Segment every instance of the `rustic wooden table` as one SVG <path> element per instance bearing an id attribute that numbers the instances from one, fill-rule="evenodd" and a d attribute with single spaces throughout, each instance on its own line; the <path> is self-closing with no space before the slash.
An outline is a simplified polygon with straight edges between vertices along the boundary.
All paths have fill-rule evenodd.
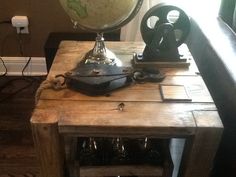
<path id="1" fill-rule="evenodd" d="M 223 129 L 222 124 L 213 101 L 194 62 L 189 55 L 191 64 L 189 68 L 162 68 L 161 71 L 166 74 L 165 80 L 160 83 L 133 84 L 128 87 L 112 92 L 109 96 L 101 96 L 91 97 L 67 89 L 59 91 L 48 89 L 43 91 L 31 119 L 32 129 L 35 146 L 40 161 L 42 177 L 64 177 L 64 148 L 62 135 L 86 137 L 145 137 L 168 138 L 186 138 L 184 152 L 179 173 L 183 177 L 208 177 L 213 164 L 213 160 L 220 140 Z M 93 42 L 86 42 L 64 41 L 60 46 L 48 77 L 53 77 L 58 74 L 62 74 L 72 69 L 85 54 L 89 50 L 93 47 Z M 124 65 L 129 66 L 132 58 L 133 52 L 141 52 L 144 47 L 144 43 L 108 42 L 106 46 L 122 57 Z M 160 85 L 167 86 L 163 91 L 166 98 L 176 97 L 177 99 L 185 96 L 182 89 L 179 85 L 185 85 L 186 92 L 191 100 L 171 100 L 167 101 L 163 100 L 160 90 Z M 123 102 L 125 106 L 123 111 L 118 111 L 117 106 Z M 174 88 L 171 86 L 178 86 Z"/>

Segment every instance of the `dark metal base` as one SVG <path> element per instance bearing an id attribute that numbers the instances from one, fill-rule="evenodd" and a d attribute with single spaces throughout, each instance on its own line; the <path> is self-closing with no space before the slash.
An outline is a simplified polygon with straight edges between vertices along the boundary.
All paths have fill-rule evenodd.
<path id="1" fill-rule="evenodd" d="M 177 67 L 184 67 L 182 68 L 188 67 L 190 66 L 190 62 L 185 58 L 178 58 L 178 59 L 174 61 L 174 60 L 165 59 L 160 60 L 156 58 L 148 59 L 144 59 L 142 53 L 140 54 L 134 53 L 132 63 L 135 68 L 143 68 L 154 67 L 161 68 L 166 67 L 170 68 Z"/>
<path id="2" fill-rule="evenodd" d="M 66 76 L 66 82 L 68 87 L 72 89 L 88 95 L 94 96 L 99 95 L 103 95 L 107 94 L 116 89 L 124 87 L 132 83 L 132 75 L 129 68 L 113 66 L 112 65 L 94 64 L 85 64 L 87 65 L 82 65 L 75 69 Z"/>

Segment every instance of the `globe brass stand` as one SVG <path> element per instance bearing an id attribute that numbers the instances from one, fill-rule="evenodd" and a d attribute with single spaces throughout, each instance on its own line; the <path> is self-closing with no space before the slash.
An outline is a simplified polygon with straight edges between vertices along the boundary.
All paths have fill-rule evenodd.
<path id="1" fill-rule="evenodd" d="M 105 47 L 104 36 L 103 38 L 103 33 L 97 33 L 97 35 L 95 43 L 94 48 L 87 53 L 84 58 L 83 62 L 86 64 L 95 64 L 93 63 L 102 64 L 114 65 L 121 66 L 122 64 L 122 62 L 118 59 L 114 53 Z"/>
<path id="2" fill-rule="evenodd" d="M 97 33 L 97 36 L 94 48 L 86 54 L 83 61 L 87 64 L 96 63 L 96 64 L 121 65 L 121 63 L 113 53 L 106 48 L 104 42 L 103 33 L 116 30 L 120 28 L 125 25 L 133 19 L 140 9 L 144 0 L 97 0 L 92 3 L 88 0 L 59 0 L 66 13 L 68 14 L 75 26 L 77 26 L 85 30 Z"/>

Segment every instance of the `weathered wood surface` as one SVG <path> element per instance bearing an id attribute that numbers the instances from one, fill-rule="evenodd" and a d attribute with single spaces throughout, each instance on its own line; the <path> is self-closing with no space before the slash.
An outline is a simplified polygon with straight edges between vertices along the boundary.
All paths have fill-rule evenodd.
<path id="1" fill-rule="evenodd" d="M 166 79 L 160 84 L 173 85 L 184 85 L 192 101 L 170 101 L 166 102 L 162 100 L 160 92 L 160 85 L 157 83 L 133 84 L 128 87 L 115 91 L 108 95 L 94 97 L 88 96 L 66 89 L 59 91 L 55 91 L 48 89 L 43 91 L 37 106 L 31 120 L 36 148 L 40 157 L 42 170 L 44 174 L 43 177 L 61 177 L 63 166 L 61 162 L 60 147 L 60 138 L 58 132 L 78 136 L 120 136 L 141 137 L 145 136 L 156 137 L 188 137 L 189 142 L 185 154 L 182 170 L 184 177 L 199 177 L 199 174 L 205 177 L 209 172 L 213 157 L 217 147 L 222 129 L 220 121 L 215 126 L 211 123 L 219 120 L 218 116 L 211 116 L 210 111 L 217 115 L 217 110 L 193 60 L 190 59 L 191 63 L 190 68 L 162 68 L 161 71 L 166 74 Z M 48 77 L 53 77 L 58 74 L 62 74 L 74 68 L 88 50 L 93 47 L 93 42 L 78 42 L 68 41 L 61 43 Z M 123 56 L 124 65 L 130 66 L 130 60 L 134 52 L 141 52 L 144 47 L 144 43 L 126 43 L 108 42 L 107 47 L 113 50 L 115 53 Z M 205 168 L 194 164 L 205 159 Z M 117 109 L 120 102 L 125 105 L 123 110 Z M 211 122 L 206 122 L 201 117 L 210 117 Z M 209 133 L 206 137 L 207 143 L 204 143 L 204 132 Z M 201 153 L 208 153 L 208 156 L 201 157 Z M 54 155 L 48 154 L 55 148 Z M 202 112 L 202 116 L 197 116 L 198 111 Z M 48 147 L 41 147 L 45 142 Z M 202 172 L 197 173 L 198 169 Z M 201 147 L 202 145 L 207 147 Z"/>
<path id="2" fill-rule="evenodd" d="M 77 134 L 86 135 L 96 135 L 103 134 L 103 136 L 122 135 L 122 134 L 126 135 L 130 134 L 140 136 L 162 134 L 169 136 L 188 135 L 193 134 L 195 129 L 195 121 L 192 115 L 192 110 L 216 110 L 215 106 L 208 104 L 198 104 L 194 105 L 188 104 L 173 104 L 169 103 L 165 104 L 161 103 L 128 102 L 124 102 L 125 106 L 123 111 L 118 111 L 118 105 L 122 102 L 90 102 L 86 101 L 82 102 L 67 101 L 60 105 L 53 102 L 47 102 L 47 105 L 44 101 L 39 104 L 46 105 L 50 108 L 50 104 L 57 105 L 59 121 L 59 131 L 63 133 L 67 133 L 80 132 Z M 69 109 L 64 110 L 65 106 Z"/>
<path id="3" fill-rule="evenodd" d="M 37 160 L 35 150 L 31 142 L 31 145 L 28 145 L 18 141 L 17 142 L 8 144 L 8 142 L 4 142 L 4 146 L 1 141 L 0 150 L 0 177 L 40 177 L 39 172 L 39 164 Z M 29 136 L 30 135 L 32 133 L 28 132 Z M 10 135 L 10 137 L 15 137 L 12 135 Z M 22 137 L 18 137 L 19 140 Z M 30 139 L 27 141 L 31 140 L 33 138 Z M 14 133 L 17 134 L 17 132 Z M 11 140 L 14 141 L 14 139 Z"/>
<path id="4" fill-rule="evenodd" d="M 117 102 L 106 102 L 98 103 L 88 104 L 84 103 L 80 104 L 78 102 L 78 107 L 81 107 L 77 111 L 61 112 L 59 123 L 59 131 L 63 133 L 69 133 L 78 132 L 78 134 L 88 135 L 94 136 L 99 135 L 108 136 L 121 135 L 126 136 L 130 135 L 143 136 L 160 135 L 175 136 L 182 135 L 193 134 L 195 125 L 191 112 L 186 112 L 176 111 L 174 115 L 171 109 L 168 105 L 158 104 L 151 104 L 128 102 L 124 102 L 125 106 L 123 111 L 119 111 L 117 107 L 121 103 Z M 71 103 L 76 107 L 75 103 Z M 150 110 L 154 110 L 151 113 Z"/>
<path id="5" fill-rule="evenodd" d="M 195 118 L 197 127 L 196 133 L 194 139 L 194 140 L 190 139 L 186 140 L 188 141 L 185 150 L 186 154 L 185 154 L 182 166 L 182 171 L 180 172 L 180 176 L 187 177 L 192 176 L 196 177 L 194 176 L 208 177 L 210 174 L 211 170 L 213 166 L 213 162 L 218 146 L 220 142 L 221 136 L 223 132 L 223 126 L 218 114 L 216 111 L 194 111 L 193 114 Z"/>
<path id="6" fill-rule="evenodd" d="M 97 166 L 91 167 L 93 166 L 87 167 L 82 167 L 78 168 L 78 170 L 80 173 L 80 177 L 85 177 L 104 176 L 116 176 L 117 174 L 121 176 L 150 176 L 163 177 L 163 167 L 159 166 L 140 165 L 129 166 L 121 165 L 122 166 L 116 165 L 118 166 Z"/>
<path id="7" fill-rule="evenodd" d="M 76 100 L 99 101 L 97 100 L 104 101 L 158 101 L 162 101 L 161 97 L 159 84 L 146 83 L 144 84 L 134 84 L 130 86 L 110 93 L 109 96 L 99 96 L 93 97 L 89 96 L 67 89 L 59 91 L 54 91 L 50 89 L 44 91 L 41 96 L 41 100 Z M 172 85 L 185 85 L 185 86 L 190 98 L 192 99 L 192 102 L 213 102 L 208 90 L 204 84 L 203 79 L 199 76 L 167 76 L 161 84 Z"/>
<path id="8" fill-rule="evenodd" d="M 206 103 L 212 103 L 212 99 L 201 77 L 197 74 L 198 71 L 193 61 L 190 68 L 162 68 L 162 70 L 167 76 L 161 84 L 172 85 L 184 85 L 193 103 L 198 103 L 196 106 L 188 103 L 182 105 L 178 103 L 163 103 L 160 92 L 160 87 L 158 83 L 132 84 L 131 86 L 113 92 L 107 96 L 102 96 L 92 97 L 67 89 L 56 92 L 50 89 L 43 91 L 37 109 L 45 109 L 56 110 L 57 118 L 59 122 L 59 131 L 66 133 L 71 133 L 77 131 L 84 134 L 93 132 L 97 134 L 111 133 L 112 132 L 116 134 L 120 132 L 121 128 L 125 129 L 130 128 L 128 132 L 140 131 L 140 134 L 145 133 L 140 129 L 148 129 L 147 133 L 153 135 L 154 132 L 161 132 L 160 129 L 166 128 L 162 133 L 167 135 L 171 130 L 177 136 L 183 134 L 193 134 L 195 125 L 194 119 L 191 112 L 198 109 L 206 110 L 204 109 L 216 110 L 215 105 Z M 69 70 L 73 69 L 86 52 L 94 45 L 90 42 L 80 42 L 66 41 L 61 44 L 48 77 L 52 77 L 58 74 L 64 73 Z M 138 52 L 142 51 L 144 47 L 143 43 L 136 43 L 126 42 L 121 45 L 117 42 L 110 42 L 106 45 L 117 53 L 125 56 L 123 59 L 125 65 L 130 65 L 130 61 L 134 52 Z M 117 110 L 117 106 L 121 103 L 125 102 L 125 108 L 122 112 Z M 182 128 L 178 134 L 178 128 Z M 43 121 L 48 121 L 43 119 Z"/>
<path id="9" fill-rule="evenodd" d="M 34 119 L 31 119 L 33 137 L 36 151 L 38 155 L 41 169 L 41 173 L 42 177 L 63 177 L 64 175 L 64 170 L 63 166 L 64 160 L 64 150 L 60 149 L 62 148 L 62 144 L 60 136 L 58 131 L 57 120 L 57 116 L 54 111 L 47 111 L 47 112 L 39 110 L 35 110 L 33 114 Z M 44 120 L 44 123 L 41 123 L 42 119 Z"/>
<path id="10" fill-rule="evenodd" d="M 195 121 L 192 115 L 192 111 L 203 110 L 216 110 L 216 108 L 213 104 L 207 103 L 197 103 L 193 104 L 185 103 L 178 103 L 144 102 L 143 101 L 137 102 L 124 102 L 124 110 L 120 111 L 117 106 L 122 102 L 110 101 L 67 101 L 59 102 L 55 100 L 50 101 L 45 100 L 41 100 L 38 105 L 38 109 L 42 111 L 45 110 L 41 115 L 48 115 L 46 109 L 53 110 L 57 113 L 59 124 L 59 131 L 62 133 L 71 133 L 76 132 L 82 136 L 104 136 L 112 136 L 119 134 L 124 136 L 133 135 L 141 136 L 150 135 L 180 136 L 194 134 L 195 128 Z M 38 123 L 42 123 L 46 120 L 42 119 Z M 48 118 L 46 121 L 50 121 Z"/>
<path id="11" fill-rule="evenodd" d="M 87 52 L 93 47 L 94 43 L 92 42 L 83 42 L 67 41 L 63 41 L 60 46 L 55 58 L 51 69 L 48 77 L 50 77 L 54 76 L 58 74 L 62 74 L 74 68 Z M 106 45 L 107 47 L 117 54 L 118 57 L 122 58 L 123 65 L 128 66 L 132 65 L 131 64 L 131 60 L 134 52 L 142 52 L 145 46 L 144 43 L 140 42 L 123 42 L 121 47 L 120 42 L 107 42 Z M 190 58 L 191 62 L 191 66 L 188 68 L 178 68 L 180 69 L 172 68 L 161 68 L 161 70 L 165 73 L 173 74 L 186 75 L 197 75 L 199 72 L 193 60 Z"/>
<path id="12" fill-rule="evenodd" d="M 56 92 L 50 89 L 44 91 L 41 96 L 40 99 L 63 100 L 89 100 L 126 101 L 134 101 L 138 100 L 149 101 L 161 101 L 161 98 L 158 84 L 145 83 L 147 84 L 134 84 L 127 88 L 122 89 L 115 91 L 111 93 L 111 97 L 89 97 L 85 95 L 67 89 L 60 91 Z M 162 84 L 176 85 L 177 84 L 181 85 L 185 85 L 190 97 L 192 98 L 193 102 L 212 102 L 212 99 L 202 79 L 198 74 L 199 72 L 193 60 L 192 60 L 190 68 L 161 68 L 161 70 L 166 76 L 166 77 Z M 85 54 L 93 45 L 91 42 L 78 42 L 66 41 L 60 44 L 60 48 L 56 56 L 51 70 L 48 77 L 49 78 L 53 77 L 58 74 L 62 74 L 74 68 Z M 144 43 L 139 43 L 125 42 L 121 47 L 118 42 L 110 42 L 106 44 L 108 47 L 120 55 L 124 62 L 124 66 L 130 66 L 131 64 L 130 60 L 132 59 L 133 52 L 142 51 L 144 47 Z"/>

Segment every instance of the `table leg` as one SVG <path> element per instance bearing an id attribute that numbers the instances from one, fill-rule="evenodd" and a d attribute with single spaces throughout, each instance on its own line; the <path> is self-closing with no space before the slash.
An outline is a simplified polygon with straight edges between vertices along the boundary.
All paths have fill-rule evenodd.
<path id="1" fill-rule="evenodd" d="M 57 121 L 56 123 L 46 124 L 34 123 L 30 124 L 32 125 L 32 130 L 35 147 L 38 158 L 40 163 L 41 177 L 63 177 L 64 175 L 63 159 L 64 155 L 61 144 L 60 138 L 58 132 L 58 128 Z"/>
<path id="2" fill-rule="evenodd" d="M 193 113 L 196 121 L 197 127 L 195 135 L 191 138 L 187 138 L 182 162 L 180 170 L 178 177 L 209 177 L 211 170 L 213 166 L 213 162 L 221 137 L 223 131 L 223 127 L 220 119 L 216 111 L 197 111 Z"/>

